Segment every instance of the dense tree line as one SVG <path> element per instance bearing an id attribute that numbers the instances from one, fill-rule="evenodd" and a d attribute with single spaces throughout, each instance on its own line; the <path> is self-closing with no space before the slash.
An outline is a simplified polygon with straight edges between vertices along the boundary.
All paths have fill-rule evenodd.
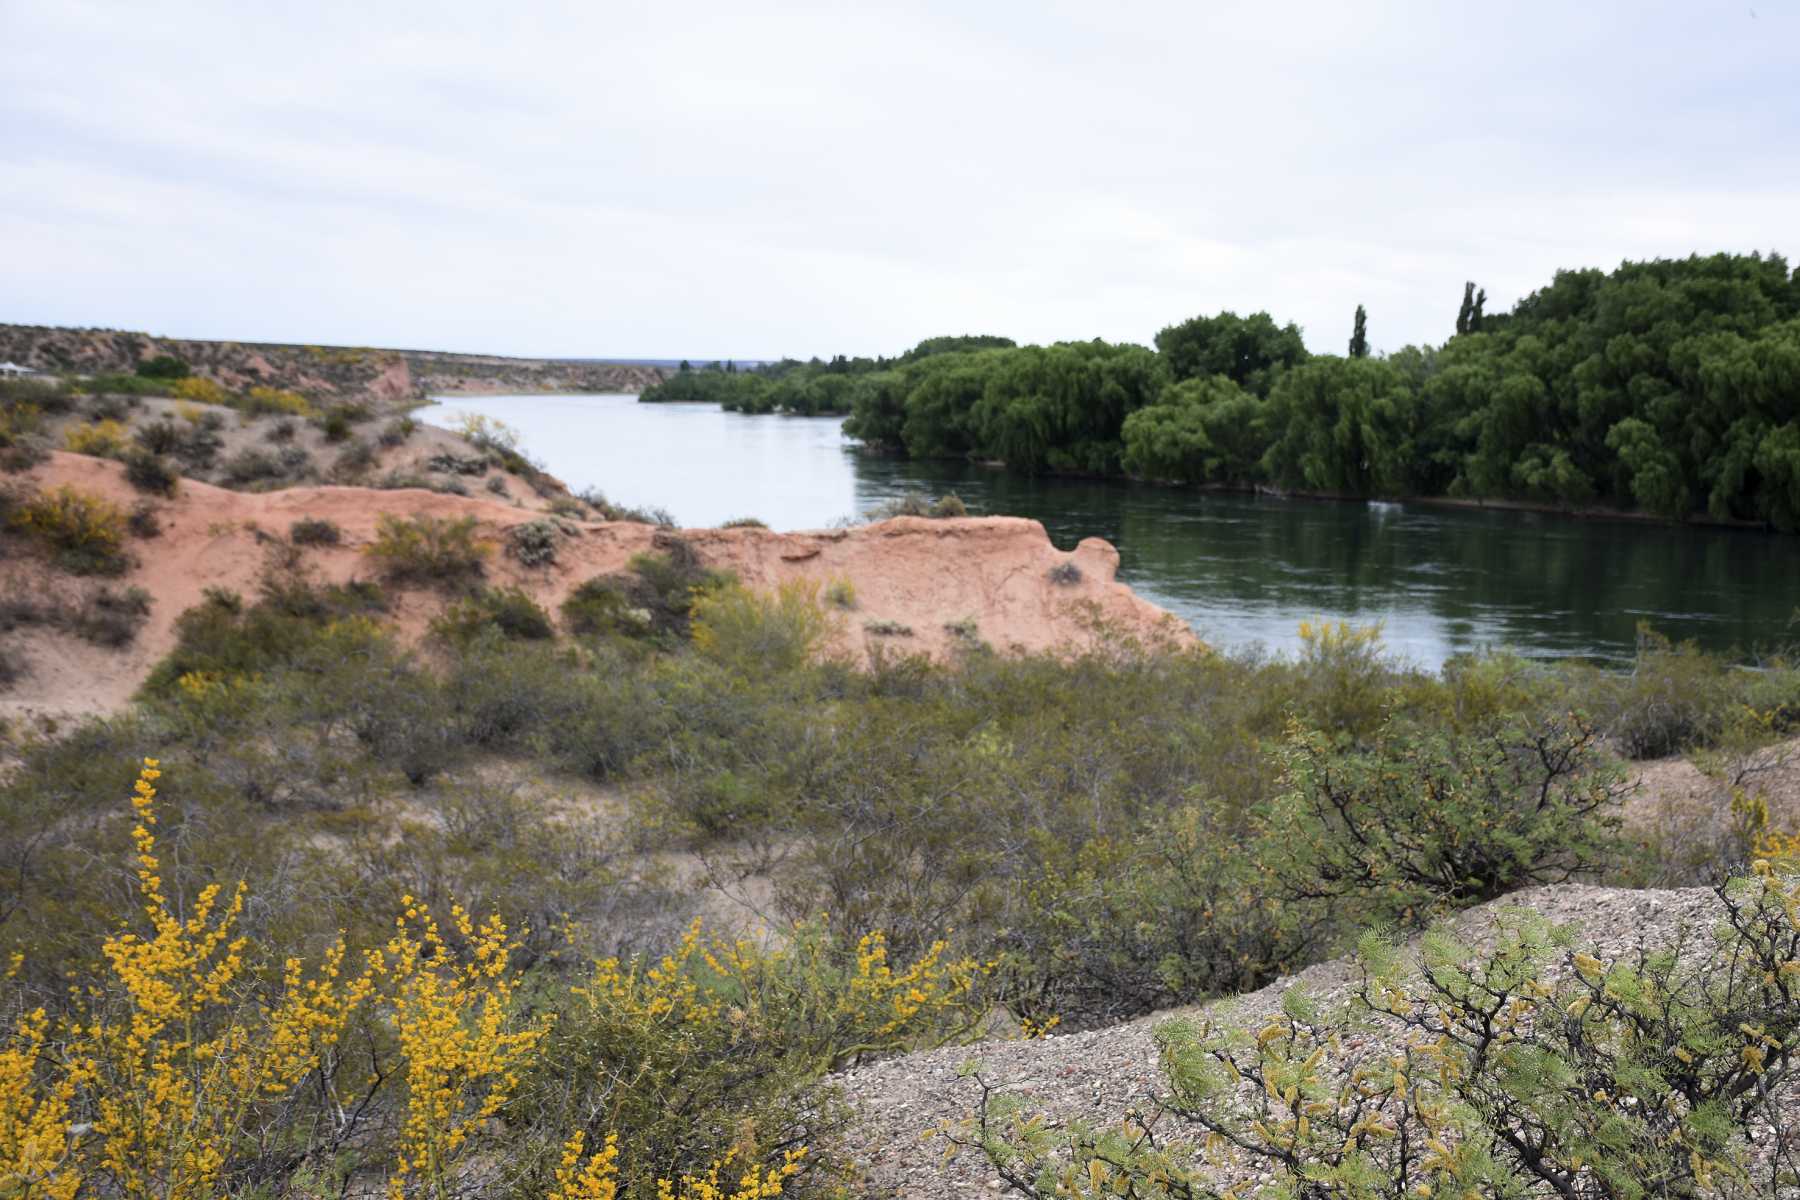
<path id="1" fill-rule="evenodd" d="M 756 414 L 779 413 L 810 416 L 850 414 L 860 398 L 892 381 L 884 378 L 897 369 L 936 355 L 976 349 L 1011 348 L 1016 344 L 1009 338 L 986 335 L 931 337 L 894 359 L 837 356 L 828 361 L 815 358 L 805 362 L 789 358 L 740 371 L 733 362 L 715 363 L 699 368 L 684 360 L 675 374 L 645 391 L 639 399 L 646 402 L 718 402 L 725 410 Z"/>
<path id="2" fill-rule="evenodd" d="M 1160 331 L 1152 348 L 1096 342 L 1017 347 L 1001 339 L 936 339 L 897 359 L 782 364 L 758 373 L 683 372 L 651 398 L 714 399 L 743 411 L 850 412 L 845 431 L 875 450 L 921 457 L 970 457 L 1034 473 L 1071 472 L 1238 488 L 1261 487 L 1354 496 L 1452 496 L 1633 509 L 1674 520 L 1705 516 L 1800 530 L 1800 278 L 1779 255 L 1717 255 L 1566 272 L 1504 313 L 1487 313 L 1485 289 L 1468 283 L 1448 342 L 1371 355 L 1366 312 L 1359 306 L 1347 355 L 1309 355 L 1298 328 L 1263 313 L 1198 317 Z"/>

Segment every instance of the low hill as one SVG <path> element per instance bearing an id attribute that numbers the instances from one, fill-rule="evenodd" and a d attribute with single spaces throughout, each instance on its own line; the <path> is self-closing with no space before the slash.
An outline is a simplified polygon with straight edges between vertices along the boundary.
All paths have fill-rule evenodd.
<path id="1" fill-rule="evenodd" d="M 164 355 L 181 359 L 195 371 L 232 390 L 260 385 L 297 391 L 315 400 L 360 400 L 381 403 L 410 403 L 447 392 L 637 392 L 658 382 L 666 373 L 652 365 L 463 354 L 434 351 L 163 338 L 140 332 L 0 324 L 0 358 L 43 372 L 92 374 L 135 371 L 139 364 Z"/>

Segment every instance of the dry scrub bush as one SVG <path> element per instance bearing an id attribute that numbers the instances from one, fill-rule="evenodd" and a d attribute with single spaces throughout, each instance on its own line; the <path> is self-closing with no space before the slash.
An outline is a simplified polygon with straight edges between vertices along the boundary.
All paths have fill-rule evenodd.
<path id="1" fill-rule="evenodd" d="M 480 580 L 492 547 L 480 534 L 478 521 L 471 516 L 454 519 L 422 515 L 407 520 L 384 512 L 379 518 L 375 539 L 364 551 L 390 580 L 454 590 L 469 588 Z"/>
<path id="2" fill-rule="evenodd" d="M 127 566 L 123 550 L 126 518 L 121 510 L 103 497 L 65 484 L 52 490 L 25 497 L 11 506 L 8 527 L 43 546 L 62 568 L 76 574 L 117 574 Z"/>
<path id="3" fill-rule="evenodd" d="M 105 419 L 95 423 L 72 426 L 65 435 L 65 449 L 75 453 L 108 458 L 117 458 L 123 455 L 127 444 L 125 427 L 119 420 Z"/>

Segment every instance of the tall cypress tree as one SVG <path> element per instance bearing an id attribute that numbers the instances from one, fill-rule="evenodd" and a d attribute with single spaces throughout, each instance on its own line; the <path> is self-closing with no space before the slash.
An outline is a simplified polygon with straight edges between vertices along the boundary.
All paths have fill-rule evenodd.
<path id="1" fill-rule="evenodd" d="M 1470 323 L 1474 308 L 1474 297 L 1475 285 L 1472 281 L 1465 283 L 1465 290 L 1456 323 L 1456 334 L 1464 334 L 1470 332 Z"/>
<path id="2" fill-rule="evenodd" d="M 1366 311 L 1360 303 L 1355 310 L 1353 332 L 1349 342 L 1348 352 L 1351 358 L 1367 358 L 1369 350 L 1366 334 Z"/>
<path id="3" fill-rule="evenodd" d="M 1480 289 L 1475 298 L 1469 321 L 1469 332 L 1479 332 L 1483 323 L 1485 301 L 1486 297 L 1485 289 Z"/>

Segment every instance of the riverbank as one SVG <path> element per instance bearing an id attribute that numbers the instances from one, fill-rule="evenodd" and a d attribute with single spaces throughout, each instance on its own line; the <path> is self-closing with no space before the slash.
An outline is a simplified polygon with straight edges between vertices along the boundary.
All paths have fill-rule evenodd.
<path id="1" fill-rule="evenodd" d="M 1118 554 L 1108 543 L 1090 538 L 1068 553 L 1055 548 L 1038 522 L 1000 517 L 942 520 L 903 518 L 851 529 L 786 534 L 759 528 L 669 530 L 637 522 L 556 518 L 553 561 L 530 567 L 505 550 L 521 525 L 546 523 L 544 513 L 498 500 L 406 488 L 302 487 L 246 494 L 187 479 L 171 499 L 154 505 L 155 539 L 128 544 L 130 565 L 106 585 L 117 592 L 141 588 L 149 607 L 143 626 L 124 649 L 103 649 L 50 628 L 32 628 L 15 637 L 25 673 L 0 700 L 0 714 L 41 717 L 118 710 L 176 642 L 178 617 L 217 589 L 253 597 L 275 564 L 288 563 L 319 583 L 347 583 L 377 575 L 378 564 L 367 553 L 383 520 L 473 521 L 488 552 L 482 576 L 487 587 L 517 589 L 553 615 L 577 588 L 595 577 L 626 573 L 634 559 L 680 546 L 703 568 L 730 572 L 748 587 L 768 593 L 794 583 L 816 591 L 830 618 L 830 651 L 855 661 L 916 654 L 941 661 L 982 645 L 1013 653 L 1086 647 L 1110 635 L 1189 646 L 1196 640 L 1188 627 L 1117 580 Z M 74 487 L 128 511 L 140 498 L 119 463 L 60 452 L 16 479 L 31 489 Z M 420 588 L 400 588 L 386 616 L 409 640 L 420 640 L 457 596 Z M 76 585 L 21 559 L 10 571 L 12 585 L 45 595 Z M 331 541 L 302 547 L 289 540 L 295 522 L 324 522 L 334 530 Z"/>

